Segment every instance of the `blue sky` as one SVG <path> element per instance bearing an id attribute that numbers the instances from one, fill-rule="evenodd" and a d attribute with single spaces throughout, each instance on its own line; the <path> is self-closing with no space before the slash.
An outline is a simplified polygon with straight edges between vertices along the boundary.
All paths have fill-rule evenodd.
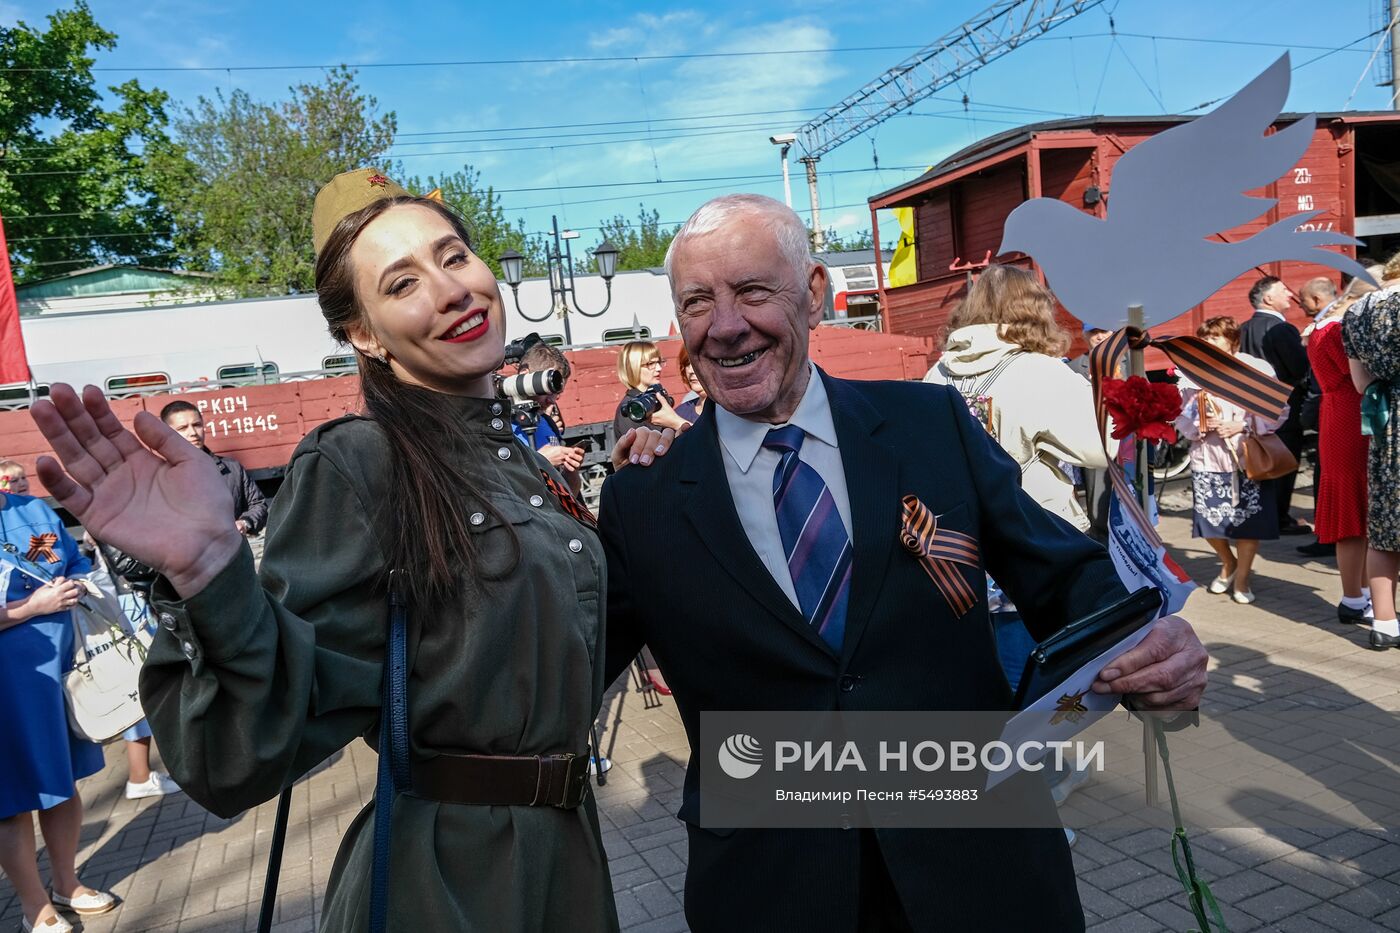
<path id="1" fill-rule="evenodd" d="M 522 217 L 529 231 L 546 231 L 553 213 L 591 246 L 599 219 L 654 206 L 666 223 L 682 221 L 706 197 L 746 189 L 783 197 L 776 150 L 769 134 L 791 130 L 985 7 L 986 3 L 918 0 L 884 6 L 824 0 L 797 2 L 618 3 L 372 3 L 351 0 L 262 3 L 92 0 L 95 18 L 119 36 L 117 50 L 98 55 L 99 78 L 114 84 L 134 76 L 185 103 L 237 86 L 265 100 L 281 97 L 289 84 L 316 78 L 315 69 L 229 70 L 225 68 L 346 63 L 361 66 L 360 84 L 398 115 L 400 139 L 393 152 L 414 173 L 450 171 L 469 161 L 501 192 L 509 218 Z M 848 233 L 870 227 L 864 200 L 978 138 L 1028 122 L 1068 115 L 1174 113 L 1234 92 L 1290 46 L 1295 67 L 1371 32 L 1381 0 L 1275 0 L 1266 4 L 1228 0 L 1111 0 L 980 70 L 972 78 L 832 151 L 820 161 L 823 224 Z M 1295 69 L 1289 109 L 1387 108 L 1390 95 L 1363 72 L 1377 40 L 1370 39 Z M 601 57 L 621 57 L 621 61 L 393 67 L 404 62 Z M 40 23 L 55 5 L 0 0 L 0 21 Z M 804 54 L 641 61 L 640 56 L 796 49 Z M 809 204 L 800 165 L 793 164 L 794 206 L 804 214 Z M 152 71 L 160 66 L 211 69 L 204 71 Z M 751 175 L 739 181 L 685 181 Z M 1253 46 L 1180 39 L 1261 43 Z M 691 127 L 683 139 L 671 130 Z"/>

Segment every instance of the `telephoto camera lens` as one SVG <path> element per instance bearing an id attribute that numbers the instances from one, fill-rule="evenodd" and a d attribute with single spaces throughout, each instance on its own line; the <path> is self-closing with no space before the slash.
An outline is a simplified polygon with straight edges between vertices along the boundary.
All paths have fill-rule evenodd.
<path id="1" fill-rule="evenodd" d="M 558 392 L 562 389 L 564 378 L 558 369 L 552 368 L 528 372 L 502 378 L 498 385 L 497 396 L 517 402 L 522 402 Z"/>
<path id="2" fill-rule="evenodd" d="M 657 398 L 656 389 L 652 389 L 626 401 L 621 407 L 621 413 L 630 420 L 639 424 L 645 422 L 649 415 L 660 408 L 660 403 Z"/>

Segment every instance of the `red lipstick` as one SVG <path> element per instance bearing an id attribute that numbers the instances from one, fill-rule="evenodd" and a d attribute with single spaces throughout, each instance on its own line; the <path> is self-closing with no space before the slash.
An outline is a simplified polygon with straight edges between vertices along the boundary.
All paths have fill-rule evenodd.
<path id="1" fill-rule="evenodd" d="M 489 312 L 485 309 L 472 309 L 454 322 L 444 333 L 450 333 L 464 322 L 475 316 L 480 315 L 482 319 L 480 323 L 453 337 L 444 336 L 437 339 L 452 343 L 464 343 L 474 341 L 486 335 L 490 327 Z"/>

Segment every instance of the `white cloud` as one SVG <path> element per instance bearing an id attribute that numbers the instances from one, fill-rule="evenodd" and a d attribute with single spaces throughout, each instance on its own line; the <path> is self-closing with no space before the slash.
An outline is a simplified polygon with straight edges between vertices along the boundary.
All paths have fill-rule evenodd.
<path id="1" fill-rule="evenodd" d="M 651 177 L 654 160 L 662 178 L 702 174 L 753 174 L 754 166 L 776 164 L 767 135 L 801 125 L 806 114 L 800 112 L 677 122 L 664 119 L 764 111 L 793 111 L 826 103 L 823 89 L 841 74 L 828 50 L 836 43 L 829 29 L 803 18 L 747 24 L 684 12 L 660 17 L 645 15 L 593 37 L 590 44 L 615 52 L 634 49 L 645 54 L 768 52 L 774 49 L 805 49 L 803 54 L 738 55 L 588 66 L 588 86 L 591 98 L 616 101 L 619 114 L 637 122 L 619 128 L 642 140 L 605 147 L 559 150 L 557 160 L 559 183 L 593 180 L 604 163 L 610 177 Z M 735 128 L 725 135 L 676 135 L 677 129 L 687 126 L 717 134 Z M 542 184 L 554 184 L 555 170 L 541 171 Z M 645 41 L 646 49 L 624 43 Z"/>
<path id="2" fill-rule="evenodd" d="M 659 55 L 680 53 L 696 37 L 696 28 L 704 28 L 705 18 L 700 12 L 688 10 L 678 10 L 659 16 L 647 13 L 638 14 L 628 23 L 606 29 L 589 37 L 588 44 L 594 51 L 617 54 Z"/>

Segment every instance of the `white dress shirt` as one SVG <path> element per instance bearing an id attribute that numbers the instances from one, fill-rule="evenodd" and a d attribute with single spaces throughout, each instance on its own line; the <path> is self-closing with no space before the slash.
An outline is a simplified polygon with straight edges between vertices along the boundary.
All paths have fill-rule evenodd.
<path id="1" fill-rule="evenodd" d="M 795 607 L 800 606 L 790 575 L 777 521 L 772 492 L 773 477 L 781 459 L 781 452 L 761 446 L 769 431 L 782 425 L 751 421 L 729 413 L 722 406 L 716 405 L 716 426 L 724 454 L 722 458 L 734 505 L 745 533 L 761 561 Z M 810 363 L 810 379 L 804 395 L 788 424 L 799 426 L 806 434 L 799 455 L 800 460 L 815 469 L 830 490 L 840 517 L 849 535 L 852 526 L 848 490 L 828 397 L 820 375 Z"/>

